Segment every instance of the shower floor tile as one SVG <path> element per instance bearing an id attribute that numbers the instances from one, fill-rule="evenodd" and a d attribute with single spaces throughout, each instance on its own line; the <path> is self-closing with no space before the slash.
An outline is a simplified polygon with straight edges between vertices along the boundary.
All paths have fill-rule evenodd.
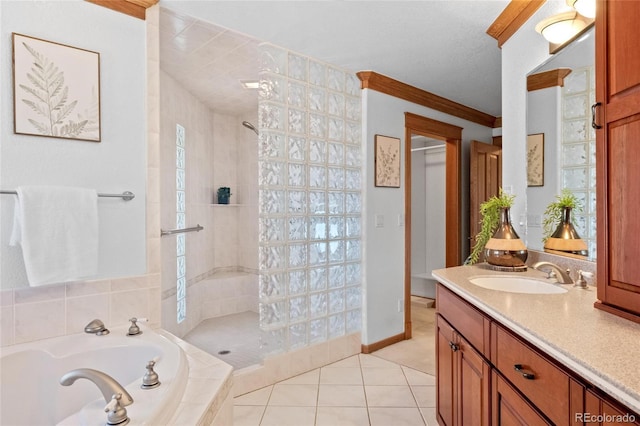
<path id="1" fill-rule="evenodd" d="M 241 313 L 228 315 L 204 320 L 182 339 L 231 365 L 237 370 L 254 365 L 262 363 L 260 347 L 260 340 L 259 317 L 258 313 L 249 311 Z"/>

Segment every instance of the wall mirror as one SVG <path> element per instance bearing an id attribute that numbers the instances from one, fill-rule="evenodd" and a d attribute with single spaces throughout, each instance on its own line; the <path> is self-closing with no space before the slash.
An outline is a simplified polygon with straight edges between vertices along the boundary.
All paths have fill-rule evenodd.
<path id="1" fill-rule="evenodd" d="M 580 237 L 586 242 L 589 260 L 595 260 L 596 250 L 595 162 L 595 131 L 591 126 L 591 106 L 595 101 L 595 28 L 592 27 L 563 49 L 528 74 L 527 113 L 527 135 L 535 135 L 537 141 L 543 140 L 542 152 L 528 151 L 528 167 L 539 167 L 544 175 L 530 182 L 527 189 L 527 247 L 533 250 L 543 250 L 543 234 L 544 213 L 549 203 L 553 202 L 563 189 L 568 189 L 578 198 L 583 208 L 581 212 L 571 211 L 571 220 Z"/>

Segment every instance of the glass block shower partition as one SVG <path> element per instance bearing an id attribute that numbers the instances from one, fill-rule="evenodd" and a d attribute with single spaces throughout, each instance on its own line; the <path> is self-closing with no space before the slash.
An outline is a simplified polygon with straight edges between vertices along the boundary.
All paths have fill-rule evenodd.
<path id="1" fill-rule="evenodd" d="M 562 188 L 570 189 L 581 201 L 584 208 L 583 212 L 572 212 L 572 221 L 580 236 L 586 241 L 590 257 L 595 259 L 596 253 L 596 206 L 595 131 L 591 126 L 591 107 L 595 102 L 595 77 L 594 66 L 573 70 L 565 79 L 562 91 L 562 107 L 561 182 Z"/>
<path id="2" fill-rule="evenodd" d="M 359 331 L 361 327 L 361 257 L 362 165 L 360 81 L 355 74 L 269 44 L 260 45 L 259 145 L 259 216 L 260 326 L 263 333 L 261 344 L 265 354 L 286 352 Z"/>

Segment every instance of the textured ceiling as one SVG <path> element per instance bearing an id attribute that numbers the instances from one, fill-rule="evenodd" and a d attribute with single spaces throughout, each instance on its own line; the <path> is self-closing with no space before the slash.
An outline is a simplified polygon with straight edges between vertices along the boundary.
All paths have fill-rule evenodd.
<path id="1" fill-rule="evenodd" d="M 371 70 L 495 116 L 501 116 L 501 72 L 500 51 L 495 40 L 484 32 L 507 5 L 510 0 L 356 1 L 217 1 L 161 0 L 161 67 L 212 108 L 236 112 L 257 108 L 257 93 L 240 89 L 239 80 L 257 78 L 257 46 L 262 40 L 353 71 Z"/>

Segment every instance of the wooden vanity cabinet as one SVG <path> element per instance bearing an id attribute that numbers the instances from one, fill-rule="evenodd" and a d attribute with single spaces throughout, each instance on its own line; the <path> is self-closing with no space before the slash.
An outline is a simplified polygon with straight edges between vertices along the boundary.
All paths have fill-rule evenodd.
<path id="1" fill-rule="evenodd" d="M 597 236 L 597 269 L 598 301 L 596 307 L 640 323 L 640 229 L 638 214 L 640 207 L 640 192 L 637 187 L 640 180 L 640 55 L 630 53 L 640 51 L 640 1 L 598 0 L 596 23 L 596 103 L 594 123 L 602 127 L 596 131 Z"/>
<path id="2" fill-rule="evenodd" d="M 630 413 L 626 410 L 609 401 L 605 398 L 600 396 L 592 390 L 587 390 L 585 397 L 585 409 L 582 418 L 585 424 L 597 426 L 614 425 L 640 425 L 640 418 Z"/>

